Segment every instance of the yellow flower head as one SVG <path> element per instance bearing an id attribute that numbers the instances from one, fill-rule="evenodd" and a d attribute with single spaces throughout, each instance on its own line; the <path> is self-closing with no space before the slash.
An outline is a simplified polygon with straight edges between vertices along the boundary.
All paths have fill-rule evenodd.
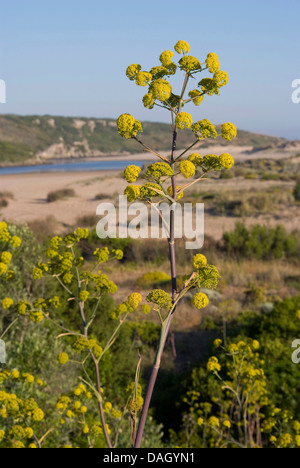
<path id="1" fill-rule="evenodd" d="M 167 80 L 162 79 L 153 80 L 149 87 L 149 93 L 152 94 L 153 98 L 163 102 L 169 99 L 171 95 L 172 91 L 172 88 L 170 84 Z"/>
<path id="2" fill-rule="evenodd" d="M 194 133 L 197 139 L 202 140 L 200 139 L 211 138 L 216 138 L 218 134 L 217 133 L 216 128 L 208 119 L 204 119 L 200 121 L 199 121 L 192 125 L 192 130 Z"/>
<path id="3" fill-rule="evenodd" d="M 83 433 L 86 434 L 87 434 L 91 431 L 90 430 L 88 425 L 85 425 L 83 429 Z"/>
<path id="4" fill-rule="evenodd" d="M 133 165 L 129 165 L 125 170 L 124 173 L 124 177 L 127 182 L 132 183 L 136 181 L 139 176 L 140 172 L 141 172 L 141 168 L 137 166 Z"/>
<path id="5" fill-rule="evenodd" d="M 220 339 L 216 339 L 213 344 L 215 348 L 219 348 L 222 344 L 222 340 Z"/>
<path id="6" fill-rule="evenodd" d="M 15 248 L 21 247 L 20 246 L 22 242 L 21 239 L 17 236 L 13 236 L 10 240 L 10 243 L 14 249 Z"/>
<path id="7" fill-rule="evenodd" d="M 202 92 L 211 96 L 214 94 L 219 95 L 219 87 L 217 81 L 211 78 L 203 78 L 199 83 L 198 85 L 202 87 L 201 88 Z"/>
<path id="8" fill-rule="evenodd" d="M 197 309 L 202 309 L 208 306 L 209 302 L 209 300 L 206 294 L 201 292 L 195 294 L 192 300 L 192 301 L 194 305 Z"/>
<path id="9" fill-rule="evenodd" d="M 217 54 L 213 53 L 209 53 L 207 56 L 206 63 L 206 65 L 210 73 L 214 73 L 220 70 L 220 66 L 219 60 Z"/>
<path id="10" fill-rule="evenodd" d="M 146 175 L 155 178 L 155 179 L 160 178 L 163 176 L 171 176 L 173 175 L 173 171 L 170 165 L 166 163 L 162 162 L 157 162 L 150 165 L 147 170 Z"/>
<path id="11" fill-rule="evenodd" d="M 1 304 L 3 309 L 7 310 L 11 308 L 13 306 L 14 302 L 11 298 L 5 298 L 2 300 L 2 304 Z"/>
<path id="12" fill-rule="evenodd" d="M 191 162 L 191 161 L 188 160 L 180 162 L 179 166 L 179 170 L 182 175 L 187 179 L 192 177 L 195 175 L 196 169 L 195 165 Z"/>
<path id="13" fill-rule="evenodd" d="M 151 73 L 144 71 L 140 71 L 142 72 L 137 73 L 136 78 L 136 84 L 139 86 L 147 86 L 151 80 L 152 78 L 152 77 Z"/>
<path id="14" fill-rule="evenodd" d="M 32 419 L 35 421 L 39 422 L 43 420 L 45 415 L 43 411 L 39 408 L 38 408 L 34 410 L 32 415 Z"/>
<path id="15" fill-rule="evenodd" d="M 133 202 L 139 198 L 140 196 L 141 186 L 139 185 L 128 185 L 124 192 L 124 195 L 128 196 L 127 197 L 128 202 Z"/>
<path id="16" fill-rule="evenodd" d="M 131 81 L 135 80 L 137 75 L 141 70 L 141 65 L 137 64 L 133 64 L 129 66 L 128 67 L 126 71 L 126 75 Z"/>
<path id="17" fill-rule="evenodd" d="M 5 273 L 7 272 L 8 268 L 7 264 L 2 262 L 0 262 L 0 276 Z"/>
<path id="18" fill-rule="evenodd" d="M 193 101 L 194 105 L 198 106 L 202 103 L 203 99 L 204 98 L 203 93 L 198 90 L 194 89 L 189 92 L 189 96 Z"/>
<path id="19" fill-rule="evenodd" d="M 132 138 L 136 136 L 138 132 L 143 132 L 141 123 L 132 116 L 133 115 L 127 114 L 121 114 L 117 120 L 118 131 L 122 137 L 128 139 Z"/>
<path id="20" fill-rule="evenodd" d="M 127 308 L 129 311 L 133 311 L 137 309 L 139 305 L 142 301 L 142 297 L 141 294 L 137 293 L 134 293 L 130 294 L 126 302 Z"/>
<path id="21" fill-rule="evenodd" d="M 33 322 L 35 323 L 39 323 L 43 321 L 44 320 L 44 316 L 42 311 L 30 311 L 29 315 L 29 319 Z"/>
<path id="22" fill-rule="evenodd" d="M 149 293 L 146 299 L 149 302 L 156 304 L 159 308 L 166 309 L 171 309 L 172 305 L 172 300 L 169 294 L 163 290 L 159 289 L 155 289 Z"/>
<path id="23" fill-rule="evenodd" d="M 198 71 L 202 69 L 200 61 L 196 58 L 192 56 L 185 56 L 181 58 L 179 62 L 180 68 L 181 69 L 187 72 L 189 72 Z"/>
<path id="24" fill-rule="evenodd" d="M 193 264 L 194 268 L 199 269 L 207 265 L 207 261 L 206 257 L 202 254 L 196 254 L 193 259 Z"/>
<path id="25" fill-rule="evenodd" d="M 170 196 L 174 198 L 173 191 L 173 187 L 171 186 L 173 185 L 169 186 L 167 190 L 170 195 Z M 177 201 L 181 199 L 182 198 L 184 194 L 182 190 L 177 196 L 176 199 Z M 179 191 L 181 187 L 178 185 L 177 187 L 176 185 L 176 190 Z"/>
<path id="26" fill-rule="evenodd" d="M 7 251 L 3 252 L 2 252 L 0 256 L 0 261 L 8 265 L 11 261 L 12 257 L 12 254 L 9 252 L 5 252 Z"/>
<path id="27" fill-rule="evenodd" d="M 208 421 L 208 425 L 212 427 L 220 427 L 220 422 L 218 418 L 211 416 L 213 417 L 210 417 Z"/>
<path id="28" fill-rule="evenodd" d="M 231 427 L 231 422 L 228 420 L 224 420 L 222 424 L 224 427 L 230 429 Z"/>
<path id="29" fill-rule="evenodd" d="M 174 48 L 175 50 L 178 54 L 182 54 L 189 53 L 190 49 L 190 46 L 186 41 L 180 40 L 175 44 Z"/>
<path id="30" fill-rule="evenodd" d="M 221 369 L 221 367 L 217 358 L 213 356 L 213 357 L 210 358 L 207 364 L 207 370 L 210 372 L 219 372 Z"/>
<path id="31" fill-rule="evenodd" d="M 81 291 L 79 295 L 79 297 L 80 301 L 85 302 L 87 301 L 90 295 L 90 293 L 88 291 L 84 290 L 85 291 Z"/>
<path id="32" fill-rule="evenodd" d="M 222 124 L 221 129 L 221 133 L 222 137 L 228 141 L 232 141 L 237 135 L 237 130 L 234 124 L 233 124 L 229 122 L 227 123 Z"/>
<path id="33" fill-rule="evenodd" d="M 155 102 L 151 93 L 147 93 L 143 98 L 143 103 L 145 108 L 152 109 L 154 106 Z"/>
<path id="34" fill-rule="evenodd" d="M 190 128 L 193 122 L 192 117 L 189 113 L 183 112 L 181 112 L 176 116 L 175 123 L 178 129 Z"/>
<path id="35" fill-rule="evenodd" d="M 173 51 L 167 50 L 163 52 L 162 53 L 159 58 L 159 59 L 163 66 L 169 66 L 172 62 L 172 58 L 174 55 Z"/>
<path id="36" fill-rule="evenodd" d="M 11 376 L 13 379 L 17 379 L 20 378 L 20 372 L 17 370 L 13 370 L 11 374 Z"/>
<path id="37" fill-rule="evenodd" d="M 67 353 L 60 353 L 57 358 L 58 362 L 62 365 L 64 365 L 69 362 L 69 357 Z"/>
<path id="38" fill-rule="evenodd" d="M 234 164 L 234 160 L 232 156 L 228 153 L 223 153 L 219 158 L 221 166 L 226 169 L 230 169 Z"/>
<path id="39" fill-rule="evenodd" d="M 195 153 L 193 153 L 189 155 L 188 160 L 194 164 L 195 166 L 199 166 L 203 161 L 203 158 L 199 155 L 201 154 Z"/>
<path id="40" fill-rule="evenodd" d="M 223 71 L 218 71 L 214 74 L 213 78 L 219 88 L 226 85 L 228 82 L 229 78 L 227 72 Z"/>

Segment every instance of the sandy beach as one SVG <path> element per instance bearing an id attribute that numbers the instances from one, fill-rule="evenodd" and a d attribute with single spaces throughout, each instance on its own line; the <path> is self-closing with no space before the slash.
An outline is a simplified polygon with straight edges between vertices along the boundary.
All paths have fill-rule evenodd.
<path id="1" fill-rule="evenodd" d="M 45 221 L 50 219 L 56 223 L 56 230 L 62 232 L 76 225 L 78 219 L 84 216 L 95 216 L 98 204 L 104 201 L 112 201 L 117 205 L 119 195 L 123 193 L 127 183 L 122 177 L 122 171 L 99 171 L 97 172 L 76 172 L 42 173 L 7 175 L 0 176 L 0 192 L 9 192 L 12 196 L 7 207 L 1 207 L 0 212 L 1 218 L 19 224 Z M 209 180 L 201 181 L 196 190 L 205 192 L 228 191 L 257 191 L 259 183 L 264 189 L 274 186 L 274 181 L 268 181 L 246 180 L 240 176 L 232 180 Z M 299 219 L 300 215 L 299 208 L 294 207 L 274 214 L 261 214 L 257 216 L 247 218 L 247 224 L 261 223 L 269 225 L 284 224 L 285 228 L 291 232 L 299 227 Z M 205 212 L 205 232 L 216 239 L 220 239 L 224 231 L 233 229 L 239 219 L 235 217 L 229 217 L 212 215 Z M 47 202 L 47 195 L 51 192 L 66 188 L 74 190 L 76 196 L 50 203 Z M 277 181 L 276 186 L 282 186 L 282 190 L 292 190 L 293 182 L 287 182 Z M 101 202 L 95 198 L 100 194 L 103 196 Z M 178 179 L 178 183 L 183 183 L 183 180 Z"/>

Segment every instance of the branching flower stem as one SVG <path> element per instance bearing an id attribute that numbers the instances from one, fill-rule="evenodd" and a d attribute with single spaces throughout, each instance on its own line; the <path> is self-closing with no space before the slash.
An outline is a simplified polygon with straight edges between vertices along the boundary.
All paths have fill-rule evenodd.
<path id="1" fill-rule="evenodd" d="M 165 346 L 174 314 L 176 309 L 176 300 L 178 295 L 177 290 L 176 256 L 175 253 L 175 210 L 170 210 L 170 225 L 168 242 L 169 244 L 169 254 L 171 270 L 172 294 L 173 307 L 166 320 L 162 324 L 160 341 L 155 361 L 153 365 L 149 382 L 140 419 L 134 447 L 139 449 L 141 446 L 142 438 L 153 392 L 161 363 L 161 359 Z M 177 143 L 177 129 L 173 113 L 172 114 L 172 123 L 173 133 L 171 155 L 170 161 L 168 161 L 172 169 L 174 168 L 176 147 Z M 171 179 L 173 197 L 176 201 L 177 196 L 176 181 L 175 175 L 173 175 Z M 189 74 L 186 74 L 185 77 L 180 98 L 180 102 L 181 103 L 188 83 L 189 78 Z M 178 109 L 179 114 L 181 110 L 181 104 L 180 104 Z"/>

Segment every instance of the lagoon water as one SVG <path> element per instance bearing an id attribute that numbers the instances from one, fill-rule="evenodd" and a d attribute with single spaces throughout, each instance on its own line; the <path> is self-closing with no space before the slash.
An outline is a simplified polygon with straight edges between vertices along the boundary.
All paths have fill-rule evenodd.
<path id="1" fill-rule="evenodd" d="M 0 167 L 0 175 L 22 174 L 35 173 L 64 172 L 74 172 L 93 171 L 116 170 L 124 170 L 128 165 L 133 164 L 142 167 L 146 164 L 152 161 L 130 160 L 115 160 L 107 161 L 96 160 L 98 161 L 63 162 L 59 163 L 39 165 L 27 166 Z"/>

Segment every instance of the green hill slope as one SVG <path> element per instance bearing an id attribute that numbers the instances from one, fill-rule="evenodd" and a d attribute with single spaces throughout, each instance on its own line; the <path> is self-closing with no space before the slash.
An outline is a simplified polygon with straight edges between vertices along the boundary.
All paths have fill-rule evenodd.
<path id="1" fill-rule="evenodd" d="M 45 116 L 0 115 L 0 165 L 30 162 L 34 163 L 49 159 L 59 159 L 71 157 L 98 157 L 105 154 L 136 153 L 141 152 L 141 148 L 137 142 L 121 138 L 118 134 L 115 119 L 98 119 Z M 159 151 L 168 151 L 170 147 L 170 125 L 162 123 L 143 122 L 143 142 Z M 237 137 L 231 144 L 246 146 L 253 146 L 254 148 L 279 146 L 288 143 L 285 139 L 256 134 L 240 130 Z M 195 140 L 192 132 L 178 132 L 178 149 L 184 148 Z M 215 143 L 226 145 L 226 141 L 219 139 L 201 143 L 202 148 Z"/>

